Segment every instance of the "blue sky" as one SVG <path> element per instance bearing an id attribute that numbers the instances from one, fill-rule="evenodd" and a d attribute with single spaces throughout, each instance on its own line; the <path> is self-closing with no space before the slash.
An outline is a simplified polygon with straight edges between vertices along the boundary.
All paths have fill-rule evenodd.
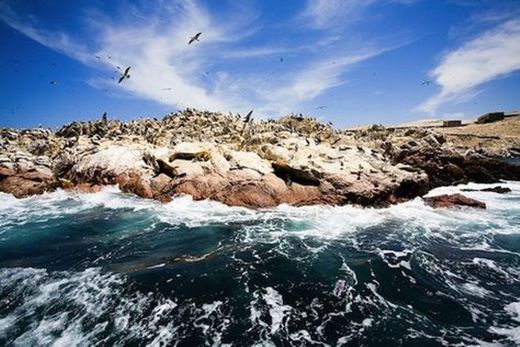
<path id="1" fill-rule="evenodd" d="M 520 109 L 520 1 L 440 0 L 359 0 L 157 1 L 60 1 L 2 1 L 0 8 L 0 126 L 25 127 L 41 125 L 57 126 L 75 119 L 94 119 L 106 112 L 113 118 L 161 117 L 167 113 L 188 107 L 218 111 L 244 113 L 253 108 L 257 118 L 272 118 L 293 112 L 315 116 L 341 127 L 373 123 L 392 124 L 428 118 L 472 118 L 487 111 Z M 118 85 L 119 67 L 131 66 L 130 77 Z M 189 38 L 198 32 L 202 32 L 199 42 L 188 45 Z"/>

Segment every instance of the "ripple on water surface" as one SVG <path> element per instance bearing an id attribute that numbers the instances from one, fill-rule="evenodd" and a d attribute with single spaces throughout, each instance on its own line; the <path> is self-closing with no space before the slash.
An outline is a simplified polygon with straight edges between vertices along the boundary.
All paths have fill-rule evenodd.
<path id="1" fill-rule="evenodd" d="M 112 186 L 94 195 L 56 192 L 19 200 L 0 193 L 0 345 L 177 345 L 181 346 L 212 345 L 393 345 L 413 346 L 462 345 L 514 346 L 520 343 L 520 183 L 507 182 L 513 192 L 505 195 L 481 192 L 468 192 L 463 194 L 486 202 L 488 209 L 435 210 L 425 206 L 419 199 L 384 209 L 315 206 L 298 208 L 287 206 L 258 211 L 229 207 L 210 201 L 193 202 L 189 197 L 179 198 L 166 205 L 125 195 Z M 429 195 L 456 192 L 468 186 L 438 188 Z M 489 186 L 470 184 L 470 189 Z"/>

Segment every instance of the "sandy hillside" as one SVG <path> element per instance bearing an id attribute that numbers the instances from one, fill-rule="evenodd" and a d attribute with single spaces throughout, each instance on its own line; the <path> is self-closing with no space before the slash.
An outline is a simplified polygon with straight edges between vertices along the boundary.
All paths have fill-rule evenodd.
<path id="1" fill-rule="evenodd" d="M 448 136 L 448 140 L 452 142 L 457 146 L 462 146 L 477 149 L 483 149 L 491 153 L 503 154 L 504 149 L 520 149 L 520 117 L 511 117 L 501 121 L 487 124 L 469 124 L 465 126 L 448 128 L 436 128 L 436 130 Z"/>

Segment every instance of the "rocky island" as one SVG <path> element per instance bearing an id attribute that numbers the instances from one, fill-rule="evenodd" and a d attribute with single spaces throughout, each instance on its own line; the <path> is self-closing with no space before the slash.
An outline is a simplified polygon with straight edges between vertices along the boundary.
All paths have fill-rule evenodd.
<path id="1" fill-rule="evenodd" d="M 178 195 L 189 194 L 196 200 L 210 199 L 232 206 L 263 208 L 285 204 L 296 205 L 325 204 L 338 205 L 351 204 L 380 207 L 421 196 L 436 187 L 468 182 L 488 183 L 520 179 L 520 167 L 506 162 L 500 158 L 514 154 L 518 147 L 518 138 L 508 139 L 493 137 L 489 138 L 450 130 L 420 127 L 388 128 L 378 125 L 352 130 L 340 130 L 309 117 L 293 115 L 274 120 L 255 120 L 235 115 L 187 109 L 158 119 L 142 119 L 125 122 L 103 118 L 95 121 L 70 123 L 56 131 L 40 128 L 19 130 L 0 128 L 0 190 L 20 198 L 59 189 L 87 192 L 97 191 L 104 185 L 118 185 L 122 191 L 165 202 Z M 484 138 L 487 142 L 475 144 L 475 138 Z"/>

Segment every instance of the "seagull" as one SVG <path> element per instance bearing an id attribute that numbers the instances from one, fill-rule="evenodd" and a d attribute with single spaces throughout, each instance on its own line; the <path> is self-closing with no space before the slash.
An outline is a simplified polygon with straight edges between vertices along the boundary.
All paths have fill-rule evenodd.
<path id="1" fill-rule="evenodd" d="M 280 62 L 283 62 L 284 60 L 284 58 L 282 57 L 280 57 Z"/>
<path id="2" fill-rule="evenodd" d="M 241 134 L 242 136 L 245 130 L 247 125 L 251 119 L 251 118 L 253 111 L 252 109 L 246 116 L 244 120 L 244 125 L 241 131 Z"/>
<path id="3" fill-rule="evenodd" d="M 54 85 L 58 84 L 58 82 L 54 80 L 53 80 L 49 82 L 49 84 Z"/>
<path id="4" fill-rule="evenodd" d="M 188 44 L 190 44 L 194 42 L 195 41 L 199 41 L 199 38 L 202 33 L 203 32 L 200 32 L 195 35 L 196 36 L 191 37 Z"/>
<path id="5" fill-rule="evenodd" d="M 253 111 L 252 109 L 246 116 L 245 119 L 245 123 L 248 123 L 250 121 Z"/>
<path id="6" fill-rule="evenodd" d="M 422 82 L 422 85 L 427 86 L 431 84 L 432 82 L 430 80 L 426 80 Z"/>
<path id="7" fill-rule="evenodd" d="M 316 107 L 316 109 L 320 109 L 321 110 L 327 108 L 327 106 L 323 105 L 321 106 Z"/>
<path id="8" fill-rule="evenodd" d="M 119 79 L 118 83 L 120 83 L 126 78 L 130 78 L 129 71 L 131 67 L 130 66 L 126 68 L 124 72 Z"/>

